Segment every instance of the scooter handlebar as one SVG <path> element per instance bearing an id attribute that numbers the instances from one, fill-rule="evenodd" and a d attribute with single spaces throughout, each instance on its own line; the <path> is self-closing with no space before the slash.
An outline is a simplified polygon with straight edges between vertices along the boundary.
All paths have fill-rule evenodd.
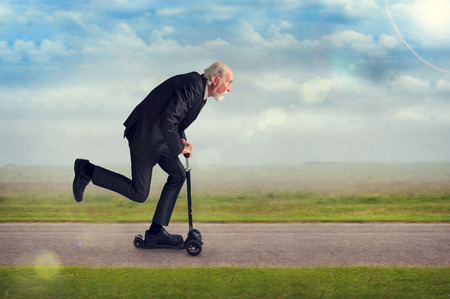
<path id="1" fill-rule="evenodd" d="M 186 153 L 183 155 L 186 159 L 186 171 L 189 172 L 190 172 L 189 159 L 190 154 L 188 153 Z"/>

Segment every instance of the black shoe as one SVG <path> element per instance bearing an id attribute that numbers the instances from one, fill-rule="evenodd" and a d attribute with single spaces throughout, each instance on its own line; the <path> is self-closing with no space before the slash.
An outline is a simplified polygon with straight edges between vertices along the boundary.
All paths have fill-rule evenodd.
<path id="1" fill-rule="evenodd" d="M 83 199 L 84 190 L 91 180 L 91 178 L 87 177 L 84 172 L 84 167 L 88 162 L 88 160 L 78 159 L 76 159 L 74 165 L 75 177 L 73 183 L 73 191 L 74 197 L 77 202 L 81 202 Z"/>
<path id="2" fill-rule="evenodd" d="M 183 238 L 181 235 L 169 234 L 163 227 L 160 232 L 156 235 L 151 235 L 148 230 L 147 232 L 146 230 L 145 239 L 145 246 L 162 245 L 169 245 L 174 246 L 179 245 L 183 242 Z"/>

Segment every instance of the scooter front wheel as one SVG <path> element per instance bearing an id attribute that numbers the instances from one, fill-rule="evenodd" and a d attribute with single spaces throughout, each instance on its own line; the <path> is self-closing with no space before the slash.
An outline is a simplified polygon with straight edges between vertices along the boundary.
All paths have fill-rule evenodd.
<path id="1" fill-rule="evenodd" d="M 192 239 L 188 239 L 185 243 L 185 248 L 188 254 L 192 256 L 196 256 L 200 254 L 202 250 L 202 245 L 198 240 Z"/>

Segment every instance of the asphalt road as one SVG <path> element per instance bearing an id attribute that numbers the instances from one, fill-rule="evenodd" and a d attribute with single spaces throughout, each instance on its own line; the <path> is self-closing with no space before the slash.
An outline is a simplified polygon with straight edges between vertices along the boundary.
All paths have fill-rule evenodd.
<path id="1" fill-rule="evenodd" d="M 154 250 L 136 249 L 133 244 L 134 235 L 145 231 L 147 224 L 95 224 L 73 223 L 2 223 L 0 227 L 0 265 L 74 265 L 107 266 L 168 267 L 183 266 L 255 266 L 262 267 L 285 266 L 295 267 L 369 265 L 376 266 L 450 266 L 450 224 L 295 224 L 210 224 L 200 223 L 195 226 L 202 232 L 204 242 L 203 251 L 198 257 L 189 257 L 185 250 L 178 251 L 163 249 Z M 186 236 L 187 224 L 176 223 L 169 226 L 168 231 Z"/>

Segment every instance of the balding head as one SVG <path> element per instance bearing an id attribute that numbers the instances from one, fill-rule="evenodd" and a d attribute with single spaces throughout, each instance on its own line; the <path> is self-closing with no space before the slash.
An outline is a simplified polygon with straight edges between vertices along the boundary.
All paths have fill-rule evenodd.
<path id="1" fill-rule="evenodd" d="M 221 62 L 215 62 L 204 70 L 204 76 L 206 77 L 208 86 L 208 96 L 213 96 L 216 101 L 220 102 L 223 98 L 226 93 L 231 91 L 231 84 L 233 80 L 233 74 L 231 70 L 228 66 Z"/>
<path id="2" fill-rule="evenodd" d="M 216 75 L 220 78 L 221 78 L 228 73 L 232 73 L 230 68 L 225 64 L 221 62 L 215 62 L 208 67 L 204 70 L 204 74 L 207 80 L 208 85 L 210 85 L 213 81 L 214 74 L 215 75 Z"/>

